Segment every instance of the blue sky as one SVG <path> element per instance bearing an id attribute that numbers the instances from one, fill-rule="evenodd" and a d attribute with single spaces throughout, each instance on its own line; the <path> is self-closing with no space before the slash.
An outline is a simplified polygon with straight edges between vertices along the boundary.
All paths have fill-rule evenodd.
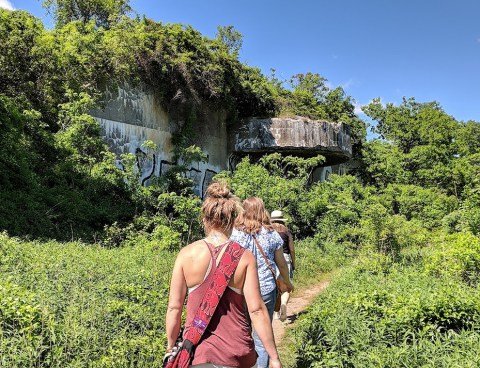
<path id="1" fill-rule="evenodd" d="M 328 1 L 244 0 L 240 1 L 218 0 L 131 0 L 130 4 L 137 12 L 157 21 L 189 24 L 207 36 L 214 38 L 217 26 L 232 25 L 243 34 L 243 45 L 240 55 L 242 61 L 262 69 L 265 74 L 270 75 L 270 68 L 274 68 L 279 79 L 287 79 L 294 74 L 311 72 L 320 74 L 327 79 L 332 87 L 342 86 L 348 95 L 352 96 L 360 107 L 378 96 L 384 102 L 400 103 L 403 97 L 415 97 L 418 102 L 438 101 L 447 113 L 459 120 L 480 120 L 480 1 L 476 0 L 344 0 Z M 0 5 L 26 10 L 43 19 L 47 27 L 52 27 L 52 22 L 41 5 L 41 1 L 31 0 L 0 0 Z"/>

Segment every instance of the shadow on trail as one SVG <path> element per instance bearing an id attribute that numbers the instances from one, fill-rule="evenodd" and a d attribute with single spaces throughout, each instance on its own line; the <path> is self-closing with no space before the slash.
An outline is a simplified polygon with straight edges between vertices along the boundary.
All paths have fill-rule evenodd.
<path id="1" fill-rule="evenodd" d="M 292 315 L 288 315 L 286 321 L 283 323 L 289 324 L 293 323 L 302 315 L 307 313 L 307 310 L 303 310 L 293 314 Z"/>

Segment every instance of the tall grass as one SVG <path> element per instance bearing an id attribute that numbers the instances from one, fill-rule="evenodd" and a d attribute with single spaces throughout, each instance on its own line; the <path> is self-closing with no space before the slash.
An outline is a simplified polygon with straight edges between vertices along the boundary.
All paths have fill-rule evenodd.
<path id="1" fill-rule="evenodd" d="M 295 366 L 301 367 L 477 367 L 480 360 L 477 353 L 480 348 L 480 294 L 478 288 L 452 278 L 436 277 L 425 271 L 421 263 L 415 266 L 384 262 L 380 268 L 377 260 L 370 263 L 360 263 L 350 267 L 339 277 L 335 279 L 327 290 L 317 300 L 306 315 L 302 316 L 294 333 L 296 356 Z"/>
<path id="2" fill-rule="evenodd" d="M 34 242 L 24 242 L 1 234 L 0 239 L 0 270 L 2 277 L 0 283 L 0 367 L 128 367 L 151 367 L 160 366 L 165 343 L 164 320 L 168 294 L 168 284 L 175 254 L 159 249 L 152 243 L 140 243 L 133 247 L 110 249 L 80 243 Z"/>
<path id="3" fill-rule="evenodd" d="M 323 247 L 319 247 L 313 239 L 306 239 L 301 241 L 297 241 L 295 245 L 296 255 L 296 269 L 294 273 L 294 284 L 299 291 L 304 288 L 317 282 L 327 273 L 346 263 L 349 260 L 345 254 L 345 250 L 342 245 L 331 243 L 326 243 Z"/>

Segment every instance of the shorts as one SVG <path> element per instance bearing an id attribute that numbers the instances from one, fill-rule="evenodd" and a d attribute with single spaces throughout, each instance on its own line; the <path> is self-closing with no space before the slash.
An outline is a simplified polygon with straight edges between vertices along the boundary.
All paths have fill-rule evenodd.
<path id="1" fill-rule="evenodd" d="M 286 253 L 283 253 L 285 259 L 287 263 L 289 275 L 290 281 L 293 280 L 293 270 L 292 266 L 291 255 Z M 277 266 L 277 272 L 276 270 L 277 277 L 278 279 L 279 274 L 280 274 Z"/>

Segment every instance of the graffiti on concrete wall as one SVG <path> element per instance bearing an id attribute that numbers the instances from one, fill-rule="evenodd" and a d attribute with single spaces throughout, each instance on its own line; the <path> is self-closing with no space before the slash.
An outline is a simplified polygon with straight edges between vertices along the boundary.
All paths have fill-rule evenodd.
<path id="1" fill-rule="evenodd" d="M 171 161 L 166 160 L 162 160 L 160 161 L 159 174 L 157 175 L 161 176 L 161 175 L 166 173 L 169 169 L 177 165 L 176 163 Z"/>
<path id="2" fill-rule="evenodd" d="M 204 175 L 202 183 L 202 190 L 201 195 L 202 199 L 204 198 L 208 185 L 212 182 L 213 178 L 217 173 L 217 172 L 210 169 L 206 169 Z"/>
<path id="3" fill-rule="evenodd" d="M 163 159 L 158 161 L 158 169 L 157 166 L 157 154 L 152 154 L 148 155 L 138 147 L 135 151 L 137 168 L 139 171 L 141 179 L 141 183 L 143 186 L 147 186 L 150 179 L 155 176 L 155 172 L 158 172 L 158 176 L 164 175 L 171 169 L 178 166 L 178 162 Z M 213 178 L 218 172 L 207 168 L 204 170 L 199 169 L 192 166 L 185 171 L 185 176 L 193 181 L 193 192 L 203 199 L 206 189 L 211 182 Z M 123 168 L 121 161 L 119 166 Z"/>
<path id="4" fill-rule="evenodd" d="M 142 186 L 145 186 L 147 182 L 154 174 L 156 166 L 156 157 L 155 153 L 149 155 L 137 147 L 135 151 L 136 162 L 137 168 L 141 174 L 141 182 Z"/>
<path id="5" fill-rule="evenodd" d="M 201 194 L 203 193 L 202 190 L 201 185 L 202 175 L 202 171 L 196 168 L 190 167 L 186 173 L 186 177 L 192 180 L 194 184 L 194 188 L 193 190 L 195 194 L 203 198 Z"/>

